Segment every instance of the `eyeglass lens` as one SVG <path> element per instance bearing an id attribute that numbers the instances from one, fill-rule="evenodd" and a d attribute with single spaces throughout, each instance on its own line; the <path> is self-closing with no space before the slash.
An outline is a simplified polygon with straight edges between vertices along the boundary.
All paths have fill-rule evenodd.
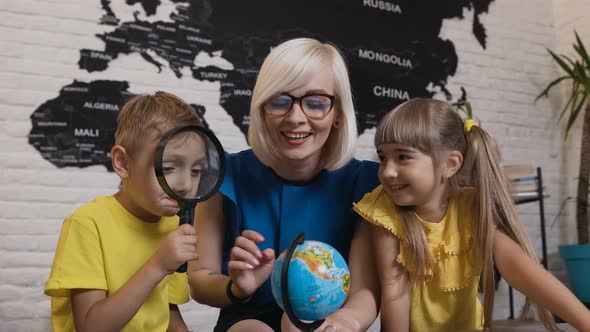
<path id="1" fill-rule="evenodd" d="M 282 94 L 284 95 L 278 95 L 267 102 L 264 109 L 269 113 L 275 115 L 283 115 L 289 112 L 293 106 L 294 103 L 298 101 L 304 113 L 310 117 L 322 117 L 330 111 L 332 107 L 332 100 L 328 96 L 318 95 L 308 95 L 298 98 L 297 98 Z"/>

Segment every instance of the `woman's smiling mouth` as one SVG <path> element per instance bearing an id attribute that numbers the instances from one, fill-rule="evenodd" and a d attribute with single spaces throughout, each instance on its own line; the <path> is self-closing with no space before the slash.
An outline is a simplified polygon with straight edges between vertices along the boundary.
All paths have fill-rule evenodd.
<path id="1" fill-rule="evenodd" d="M 311 131 L 301 132 L 287 132 L 285 131 L 280 133 L 282 134 L 285 138 L 297 140 L 304 139 L 312 135 L 312 133 Z"/>

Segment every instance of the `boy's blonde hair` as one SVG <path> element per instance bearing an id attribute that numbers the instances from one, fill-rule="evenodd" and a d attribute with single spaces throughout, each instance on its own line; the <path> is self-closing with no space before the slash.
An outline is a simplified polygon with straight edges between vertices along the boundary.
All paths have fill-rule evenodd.
<path id="1" fill-rule="evenodd" d="M 280 93 L 292 90 L 304 85 L 325 68 L 329 68 L 333 76 L 335 87 L 336 100 L 334 110 L 340 117 L 340 124 L 332 128 L 329 136 L 323 148 L 321 162 L 322 168 L 333 170 L 343 166 L 351 159 L 354 153 L 358 133 L 347 67 L 342 56 L 339 51 L 334 45 L 307 38 L 300 38 L 287 41 L 274 48 L 266 58 L 260 69 L 254 89 L 250 109 L 250 121 L 248 135 L 249 142 L 256 156 L 267 166 L 274 166 L 279 160 L 279 152 L 273 144 L 265 124 L 263 105 L 268 99 Z"/>
<path id="2" fill-rule="evenodd" d="M 118 116 L 118 120 L 117 129 L 115 135 L 115 144 L 120 145 L 125 148 L 126 152 L 131 156 L 139 151 L 140 147 L 150 135 L 155 133 L 157 137 L 161 137 L 166 131 L 178 126 L 187 125 L 193 125 L 202 126 L 202 122 L 193 108 L 180 98 L 172 94 L 160 91 L 152 95 L 139 95 L 132 98 L 124 105 Z"/>
<path id="3" fill-rule="evenodd" d="M 493 137 L 479 126 L 473 126 L 467 135 L 464 130 L 464 121 L 452 105 L 443 101 L 426 98 L 414 98 L 400 105 L 385 116 L 381 121 L 376 131 L 374 141 L 376 148 L 381 144 L 401 144 L 411 146 L 432 157 L 435 167 L 439 166 L 446 153 L 457 150 L 465 157 L 460 171 L 447 181 L 451 193 L 462 185 L 470 186 L 476 189 L 476 205 L 473 216 L 474 244 L 474 257 L 481 270 L 481 277 L 483 289 L 484 325 L 488 329 L 491 323 L 495 288 L 493 265 L 493 237 L 496 230 L 502 231 L 520 246 L 526 254 L 536 261 L 536 255 L 517 212 L 502 168 L 500 151 Z M 412 207 L 396 207 L 400 214 L 406 237 L 400 244 L 409 250 L 410 263 L 422 276 L 431 267 L 432 261 L 425 233 L 414 213 Z M 552 314 L 545 309 L 537 306 L 537 310 L 545 326 L 553 331 L 557 330 Z M 520 319 L 524 317 L 531 303 L 527 298 Z"/>

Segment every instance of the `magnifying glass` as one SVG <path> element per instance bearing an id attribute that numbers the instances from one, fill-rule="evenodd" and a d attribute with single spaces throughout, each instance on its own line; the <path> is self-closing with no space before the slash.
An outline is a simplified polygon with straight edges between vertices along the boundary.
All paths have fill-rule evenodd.
<path id="1" fill-rule="evenodd" d="M 155 174 L 160 185 L 166 194 L 177 202 L 180 209 L 178 213 L 179 218 L 179 225 L 186 224 L 193 224 L 195 207 L 197 203 L 206 200 L 215 194 L 221 185 L 225 169 L 225 161 L 223 147 L 215 135 L 208 129 L 197 126 L 190 125 L 175 128 L 163 135 L 157 147 L 154 162 Z M 187 263 L 183 263 L 176 271 L 182 273 L 187 271 Z"/>

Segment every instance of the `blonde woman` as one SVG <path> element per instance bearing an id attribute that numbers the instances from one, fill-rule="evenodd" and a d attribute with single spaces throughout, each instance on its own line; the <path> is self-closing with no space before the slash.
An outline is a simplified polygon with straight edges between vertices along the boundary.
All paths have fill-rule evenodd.
<path id="1" fill-rule="evenodd" d="M 283 313 L 273 300 L 269 279 L 276 258 L 289 244 L 299 232 L 305 232 L 306 240 L 322 241 L 335 247 L 348 261 L 351 272 L 351 290 L 344 308 L 329 317 L 319 330 L 357 331 L 366 330 L 377 316 L 378 284 L 376 278 L 366 266 L 372 266 L 369 256 L 368 225 L 359 222 L 351 205 L 377 186 L 377 163 L 352 159 L 357 137 L 356 121 L 347 70 L 343 58 L 334 46 L 311 39 L 292 39 L 274 48 L 265 60 L 260 70 L 251 100 L 249 139 L 252 149 L 227 156 L 227 172 L 219 194 L 198 206 L 196 214 L 196 230 L 199 237 L 198 248 L 200 259 L 189 265 L 189 280 L 192 297 L 198 302 L 222 308 L 214 331 L 280 331 Z M 283 319 L 283 331 L 294 329 L 289 320 Z"/>
<path id="2" fill-rule="evenodd" d="M 493 263 L 497 266 L 502 275 L 509 284 L 527 296 L 527 309 L 530 301 L 537 304 L 538 312 L 545 326 L 551 330 L 558 330 L 549 311 L 558 315 L 581 331 L 590 331 L 590 313 L 570 291 L 539 264 L 514 206 L 502 171 L 498 149 L 492 137 L 471 119 L 464 122 L 452 106 L 445 102 L 432 99 L 413 99 L 401 105 L 384 117 L 376 132 L 375 143 L 380 160 L 379 175 L 381 185 L 355 205 L 355 210 L 374 226 L 372 232 L 381 286 L 382 331 L 428 331 L 432 332 L 478 330 L 490 326 L 494 297 Z M 483 307 L 478 298 L 478 286 L 481 275 L 483 286 Z M 458 176 L 463 169 L 466 183 L 462 185 Z"/>

